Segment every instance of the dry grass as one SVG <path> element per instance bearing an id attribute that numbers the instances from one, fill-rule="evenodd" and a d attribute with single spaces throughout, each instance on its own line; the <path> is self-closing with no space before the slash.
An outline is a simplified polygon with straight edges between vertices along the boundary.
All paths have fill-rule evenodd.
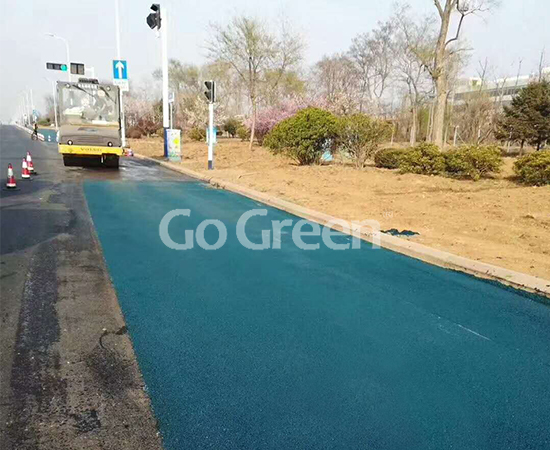
<path id="1" fill-rule="evenodd" d="M 498 177 L 475 182 L 409 174 L 371 167 L 359 170 L 349 166 L 337 164 L 325 166 L 302 167 L 283 157 L 274 156 L 260 146 L 249 152 L 247 144 L 235 139 L 222 139 L 216 147 L 215 166 L 216 177 L 271 194 L 313 209 L 348 220 L 376 219 L 384 229 L 392 228 L 413 230 L 421 233 L 414 240 L 424 244 L 470 258 L 545 278 L 550 280 L 550 187 L 521 187 L 511 180 L 513 159 L 506 158 L 504 170 Z M 207 160 L 207 146 L 203 143 L 185 142 L 182 147 L 184 158 L 181 165 L 197 171 L 206 172 Z M 160 139 L 131 140 L 133 151 L 153 157 L 162 157 L 162 143 Z"/>

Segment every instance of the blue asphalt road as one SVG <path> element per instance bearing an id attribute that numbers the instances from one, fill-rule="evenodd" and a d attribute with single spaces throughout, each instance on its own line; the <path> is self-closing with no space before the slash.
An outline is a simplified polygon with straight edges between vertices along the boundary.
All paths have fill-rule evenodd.
<path id="1" fill-rule="evenodd" d="M 254 251 L 245 249 L 237 242 L 235 224 L 242 212 L 264 206 L 231 193 L 196 183 L 161 182 L 149 183 L 87 181 L 85 193 L 167 449 L 472 449 L 550 449 L 550 308 L 539 299 L 526 297 L 515 291 L 364 244 L 361 250 L 333 251 L 323 246 L 317 251 L 298 250 L 288 234 L 282 236 L 281 250 Z M 228 244 L 216 251 L 167 249 L 159 238 L 159 223 L 168 210 L 190 208 L 191 218 L 176 217 L 168 228 L 173 241 L 184 242 L 184 230 L 195 230 L 203 219 L 220 219 L 228 228 Z M 299 219 L 269 207 L 267 216 L 250 219 L 247 230 L 249 238 L 259 243 L 261 230 L 271 230 L 271 220 Z M 214 227 L 206 228 L 206 240 L 212 243 L 219 235 Z"/>
<path id="2" fill-rule="evenodd" d="M 46 142 L 57 142 L 57 131 L 56 129 L 46 128 L 39 128 L 39 133 L 43 135 L 44 137 Z"/>

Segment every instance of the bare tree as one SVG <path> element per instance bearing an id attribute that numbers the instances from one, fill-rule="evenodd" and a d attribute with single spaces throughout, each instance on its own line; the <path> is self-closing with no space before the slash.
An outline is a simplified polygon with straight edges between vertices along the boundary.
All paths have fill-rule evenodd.
<path id="1" fill-rule="evenodd" d="M 545 60 L 545 48 L 543 48 L 541 52 L 541 54 L 538 67 L 538 81 L 539 83 L 543 81 L 544 76 Z"/>
<path id="2" fill-rule="evenodd" d="M 55 112 L 54 109 L 54 99 L 52 95 L 48 94 L 44 96 L 44 100 L 46 108 L 46 113 L 45 117 L 48 119 L 52 122 L 54 119 Z"/>
<path id="3" fill-rule="evenodd" d="M 409 141 L 411 146 L 415 145 L 417 137 L 418 123 L 418 113 L 428 94 L 432 89 L 432 84 L 428 73 L 421 59 L 417 58 L 419 53 L 425 54 L 429 48 L 433 48 L 435 37 L 433 33 L 433 20 L 429 17 L 418 20 L 411 20 L 409 12 L 410 7 L 406 5 L 398 8 L 393 20 L 397 31 L 396 44 L 396 56 L 397 80 L 402 82 L 406 87 L 407 96 L 410 102 L 411 122 Z"/>
<path id="4" fill-rule="evenodd" d="M 223 108 L 229 116 L 245 115 L 248 105 L 248 97 L 240 78 L 235 72 L 229 63 L 222 61 L 217 61 L 204 65 L 201 69 L 201 76 L 203 80 L 211 79 L 216 81 L 217 101 L 219 106 Z M 203 84 L 201 84 L 201 97 L 206 100 L 203 94 Z"/>
<path id="5" fill-rule="evenodd" d="M 261 86 L 270 83 L 275 86 L 280 82 L 286 72 L 296 66 L 302 60 L 303 46 L 300 37 L 290 32 L 285 23 L 277 36 L 259 21 L 253 18 L 242 16 L 234 17 L 228 25 L 224 26 L 217 24 L 213 26 L 213 39 L 207 44 L 208 56 L 211 61 L 224 62 L 228 63 L 236 73 L 245 87 L 252 109 L 251 132 L 249 149 L 252 149 L 254 139 L 258 102 L 262 91 Z M 268 73 L 277 73 L 275 77 L 266 77 Z"/>
<path id="6" fill-rule="evenodd" d="M 356 93 L 357 87 L 360 83 L 357 72 L 354 67 L 351 59 L 346 54 L 333 54 L 335 55 L 323 57 L 321 61 L 317 62 L 313 68 L 312 72 L 313 84 L 316 89 L 316 93 L 320 95 L 323 101 L 325 101 L 329 109 L 339 114 L 349 114 L 358 108 L 358 101 Z"/>
<path id="7" fill-rule="evenodd" d="M 283 101 L 297 97 L 303 97 L 306 91 L 306 81 L 304 76 L 299 71 L 293 70 L 289 70 L 281 77 L 278 72 L 266 72 L 266 81 L 261 95 L 262 99 L 262 105 L 268 106 L 274 106 L 281 103 Z"/>
<path id="8" fill-rule="evenodd" d="M 434 4 L 437 10 L 440 20 L 440 27 L 434 51 L 431 55 L 421 55 L 424 59 L 436 89 L 436 96 L 434 116 L 434 136 L 433 141 L 440 146 L 444 145 L 445 116 L 449 87 L 449 73 L 453 55 L 460 50 L 456 48 L 455 43 L 459 40 L 465 18 L 471 15 L 484 12 L 497 3 L 497 0 L 434 0 Z M 448 37 L 452 14 L 458 14 L 458 21 L 454 36 Z"/>
<path id="9" fill-rule="evenodd" d="M 395 56 L 395 27 L 392 21 L 383 22 L 379 22 L 376 28 L 370 33 L 363 33 L 354 38 L 349 53 L 351 59 L 354 63 L 359 77 L 359 82 L 358 87 L 360 94 L 359 111 L 363 112 L 367 102 L 373 103 L 377 113 L 380 113 L 382 109 L 382 101 L 383 97 L 386 92 L 390 80 L 395 68 L 394 60 Z"/>

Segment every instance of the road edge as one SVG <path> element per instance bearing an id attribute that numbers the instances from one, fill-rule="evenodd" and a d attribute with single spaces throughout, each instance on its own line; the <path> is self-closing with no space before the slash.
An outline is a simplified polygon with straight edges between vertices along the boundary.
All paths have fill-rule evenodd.
<path id="1" fill-rule="evenodd" d="M 473 260 L 417 243 L 382 233 L 380 233 L 380 246 L 389 250 L 438 266 L 466 273 L 479 278 L 497 281 L 505 285 L 540 295 L 550 299 L 550 281 L 497 266 Z M 208 176 L 173 163 L 134 153 L 135 157 L 153 162 L 166 168 L 194 178 L 207 183 L 215 187 L 230 191 L 261 202 L 281 210 L 323 225 L 327 222 L 340 219 L 293 203 L 228 181 Z M 375 233 L 362 231 L 361 238 L 372 243 Z M 331 226 L 336 230 L 344 231 L 337 226 Z"/>
<path id="2" fill-rule="evenodd" d="M 31 130 L 16 123 L 14 124 L 12 124 L 21 130 L 25 131 L 29 134 L 33 134 L 33 130 Z M 38 140 L 43 141 L 45 141 L 45 138 L 43 134 L 39 133 L 37 133 L 38 137 Z"/>
<path id="3" fill-rule="evenodd" d="M 84 191 L 84 187 L 82 183 L 82 189 L 85 211 L 89 218 L 91 239 L 99 254 L 102 266 L 101 269 L 112 295 L 112 299 L 114 303 L 115 311 L 118 317 L 116 319 L 120 321 L 124 328 L 128 329 L 125 315 L 119 300 L 118 293 L 113 280 L 96 227 L 94 220 L 89 207 L 88 200 Z M 125 333 L 128 340 L 128 346 L 127 350 L 132 361 L 135 365 L 137 378 L 141 389 L 135 391 L 135 393 L 142 396 L 141 398 L 144 402 L 151 421 L 154 426 L 154 435 L 159 449 L 164 449 L 164 437 L 160 429 L 160 424 L 156 413 L 154 409 L 149 389 L 144 377 L 136 352 L 131 332 Z"/>

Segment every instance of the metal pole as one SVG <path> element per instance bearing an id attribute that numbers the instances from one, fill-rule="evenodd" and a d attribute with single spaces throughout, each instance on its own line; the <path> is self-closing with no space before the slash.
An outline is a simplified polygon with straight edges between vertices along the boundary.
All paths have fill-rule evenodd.
<path id="1" fill-rule="evenodd" d="M 66 51 L 67 65 L 67 69 L 68 81 L 71 82 L 71 75 L 70 54 L 68 41 L 64 38 L 56 35 L 52 33 L 44 33 L 48 36 L 57 39 L 61 40 L 65 43 Z"/>
<path id="2" fill-rule="evenodd" d="M 31 109 L 31 113 L 32 121 L 34 124 L 35 119 L 34 118 L 34 104 L 33 97 L 32 88 L 30 88 L 30 95 Z"/>
<path id="3" fill-rule="evenodd" d="M 213 153 L 214 139 L 214 128 L 213 124 L 214 120 L 214 106 L 213 102 L 209 102 L 209 121 L 208 144 L 208 170 L 214 170 L 214 157 Z"/>
<path id="4" fill-rule="evenodd" d="M 119 0 L 115 0 L 115 15 L 116 35 L 117 55 L 117 59 L 121 60 L 120 59 L 120 34 L 119 13 Z"/>
<path id="5" fill-rule="evenodd" d="M 24 112 L 23 119 L 23 126 L 26 126 L 26 117 L 28 113 L 28 109 L 26 100 L 26 96 L 25 91 L 23 91 L 21 92 L 23 100 L 22 103 L 22 108 Z"/>
<path id="6" fill-rule="evenodd" d="M 31 125 L 31 115 L 29 115 L 30 106 L 30 102 L 29 98 L 28 93 L 29 92 L 25 91 L 25 99 L 27 118 L 27 124 Z M 31 113 L 32 115 L 32 112 Z"/>
<path id="7" fill-rule="evenodd" d="M 70 54 L 68 41 L 64 38 L 57 36 L 57 38 L 63 40 L 65 44 L 66 48 L 67 63 L 67 67 L 68 81 L 71 82 L 72 80 L 71 75 L 71 71 Z"/>
<path id="8" fill-rule="evenodd" d="M 173 102 L 171 102 L 170 105 L 170 128 L 173 129 Z"/>
<path id="9" fill-rule="evenodd" d="M 120 118 L 121 124 L 121 141 L 122 147 L 126 147 L 125 124 L 125 118 L 123 104 L 123 94 L 122 89 L 119 89 Z M 116 32 L 117 56 L 118 61 L 121 59 L 120 44 L 120 33 L 119 10 L 119 0 L 115 0 L 115 10 Z"/>
<path id="10" fill-rule="evenodd" d="M 56 90 L 55 82 L 52 81 L 52 90 L 54 105 L 54 117 L 56 130 L 58 130 L 58 122 L 57 109 Z"/>
<path id="11" fill-rule="evenodd" d="M 162 85 L 163 99 L 163 117 L 164 139 L 164 156 L 168 157 L 168 129 L 170 125 L 169 123 L 168 88 L 169 83 L 168 76 L 168 63 L 167 40 L 167 30 L 168 24 L 166 8 L 161 8 L 161 17 L 162 23 L 160 31 L 161 32 L 162 56 L 162 65 L 163 81 Z"/>

